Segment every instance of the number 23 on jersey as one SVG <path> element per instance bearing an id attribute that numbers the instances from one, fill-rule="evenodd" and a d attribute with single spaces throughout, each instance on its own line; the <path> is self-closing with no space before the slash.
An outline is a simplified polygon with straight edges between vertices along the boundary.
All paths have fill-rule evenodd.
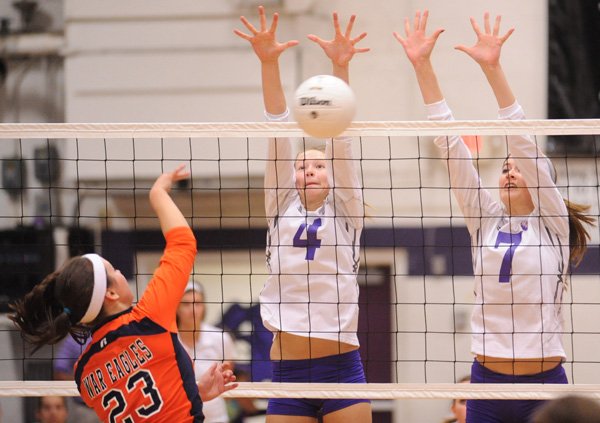
<path id="1" fill-rule="evenodd" d="M 129 377 L 126 384 L 127 393 L 119 389 L 113 389 L 106 393 L 102 398 L 102 405 L 105 410 L 109 410 L 109 423 L 134 423 L 142 418 L 147 418 L 159 412 L 163 405 L 163 401 L 159 391 L 156 389 L 154 380 L 152 374 L 147 370 L 140 370 Z M 127 398 L 131 393 L 139 389 L 146 400 L 145 404 L 133 410 L 133 415 L 123 415 L 127 407 Z"/>

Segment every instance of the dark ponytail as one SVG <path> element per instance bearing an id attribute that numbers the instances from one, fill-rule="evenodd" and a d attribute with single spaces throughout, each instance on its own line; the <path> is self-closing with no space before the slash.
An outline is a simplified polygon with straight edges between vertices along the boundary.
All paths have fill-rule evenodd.
<path id="1" fill-rule="evenodd" d="M 569 234 L 570 256 L 570 262 L 575 267 L 580 264 L 587 249 L 587 243 L 590 238 L 590 236 L 583 223 L 590 225 L 595 225 L 595 218 L 587 214 L 590 209 L 590 205 L 584 205 L 572 202 L 568 200 L 564 199 L 565 204 L 567 208 L 569 217 Z"/>
<path id="2" fill-rule="evenodd" d="M 70 260 L 59 270 L 50 274 L 21 299 L 10 305 L 12 312 L 9 317 L 20 329 L 25 340 L 34 345 L 34 352 L 45 345 L 57 343 L 70 332 L 78 342 L 87 331 L 87 327 L 77 323 L 83 318 L 91 299 L 94 282 L 92 263 L 87 259 L 80 257 L 75 257 Z"/>

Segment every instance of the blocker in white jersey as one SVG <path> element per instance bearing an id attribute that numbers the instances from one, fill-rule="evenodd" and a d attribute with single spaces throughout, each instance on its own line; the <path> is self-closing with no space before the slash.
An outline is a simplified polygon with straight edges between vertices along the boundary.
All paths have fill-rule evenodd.
<path id="1" fill-rule="evenodd" d="M 575 204 L 563 199 L 555 184 L 553 166 L 534 141 L 526 136 L 506 136 L 508 156 L 504 162 L 498 181 L 500 201 L 494 200 L 489 192 L 483 188 L 469 152 L 461 137 L 439 137 L 435 141 L 448 165 L 451 188 L 464 216 L 471 238 L 476 301 L 472 316 L 472 352 L 476 355 L 471 370 L 471 383 L 568 383 L 562 363 L 566 356 L 561 342 L 562 326 L 561 306 L 568 265 L 578 263 L 585 251 L 588 234 L 582 224 L 594 222 L 586 213 L 588 207 Z M 481 68 L 495 95 L 502 119 L 523 119 L 524 115 L 513 94 L 500 64 L 500 49 L 513 30 L 500 35 L 500 16 L 491 26 L 489 13 L 485 13 L 483 31 L 472 17 L 471 24 L 477 36 L 477 42 L 471 47 L 460 45 L 456 47 L 471 57 Z M 452 116 L 437 81 L 430 58 L 434 46 L 443 29 L 438 29 L 430 36 L 426 36 L 427 10 L 422 14 L 416 13 L 413 29 L 406 20 L 405 37 L 395 34 L 414 68 L 430 120 L 451 120 Z M 467 400 L 467 422 L 528 422 L 541 401 L 507 401 Z"/>
<path id="2" fill-rule="evenodd" d="M 536 358 L 557 357 L 566 358 L 561 339 L 562 329 L 561 303 L 569 261 L 569 225 L 567 208 L 553 181 L 551 164 L 537 149 L 534 143 L 526 136 L 511 136 L 507 138 L 509 152 L 515 166 L 529 186 L 537 186 L 541 188 L 529 190 L 535 209 L 528 215 L 511 215 L 503 204 L 495 200 L 489 191 L 483 189 L 476 170 L 470 163 L 471 154 L 460 137 L 439 137 L 435 142 L 448 160 L 451 187 L 462 211 L 471 236 L 476 302 L 471 319 L 472 353 L 499 358 Z M 430 120 L 448 120 L 453 117 L 444 100 L 427 106 Z M 500 110 L 500 118 L 523 119 L 525 115 L 517 102 L 507 108 Z M 511 164 L 507 162 L 503 171 L 512 173 Z"/>
<path id="3" fill-rule="evenodd" d="M 262 316 L 265 324 L 270 330 L 287 332 L 295 335 L 332 340 L 358 346 L 357 330 L 358 318 L 358 288 L 356 276 L 359 264 L 359 240 L 363 224 L 364 208 L 358 175 L 352 157 L 351 140 L 347 138 L 328 140 L 324 157 L 311 159 L 306 156 L 296 159 L 292 152 L 291 141 L 287 138 L 269 139 L 269 154 L 265 182 L 265 200 L 269 231 L 267 239 L 267 263 L 270 274 L 260 296 Z M 327 184 L 332 187 L 324 196 L 323 203 L 314 210 L 307 210 L 302 202 L 295 178 L 297 168 L 304 166 L 305 173 L 312 174 L 311 166 L 324 165 L 328 176 Z M 317 190 L 317 184 L 307 175 L 305 190 Z M 271 120 L 287 119 L 287 112 L 279 116 L 266 115 Z"/>
<path id="4" fill-rule="evenodd" d="M 261 313 L 265 326 L 273 332 L 274 338 L 270 353 L 274 382 L 341 383 L 365 383 L 366 379 L 358 350 L 358 286 L 356 277 L 359 263 L 359 242 L 364 217 L 361 185 L 352 158 L 351 139 L 339 138 L 327 141 L 325 151 L 304 148 L 296 157 L 289 138 L 269 139 L 265 179 L 265 203 L 268 226 L 266 258 L 270 274 L 260 295 Z M 297 39 L 281 43 L 275 37 L 278 20 L 276 12 L 268 28 L 264 8 L 259 6 L 259 27 L 255 27 L 244 17 L 240 18 L 248 32 L 233 31 L 249 42 L 261 63 L 263 98 L 267 119 L 275 121 L 287 121 L 289 114 L 280 76 L 278 59 L 282 52 L 298 44 Z M 292 417 L 301 417 L 303 421 L 317 422 L 319 417 L 330 423 L 368 423 L 372 421 L 370 401 L 363 399 L 306 399 L 278 398 L 269 400 L 266 422 L 271 423 L 286 423 Z M 308 38 L 319 45 L 331 61 L 333 75 L 349 83 L 349 63 L 355 54 L 369 50 L 355 46 L 367 33 L 351 38 L 351 32 L 356 16 L 352 15 L 344 33 L 341 29 L 337 13 L 333 13 L 334 40 L 325 40 L 311 34 Z"/>

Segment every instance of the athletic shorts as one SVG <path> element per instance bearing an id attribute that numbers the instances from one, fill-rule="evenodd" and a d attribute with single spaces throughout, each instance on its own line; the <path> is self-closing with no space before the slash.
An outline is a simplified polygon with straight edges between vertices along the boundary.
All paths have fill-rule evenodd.
<path id="1" fill-rule="evenodd" d="M 314 359 L 273 361 L 273 382 L 280 382 L 299 383 L 303 382 L 322 383 L 366 383 L 364 372 L 359 352 L 355 350 L 347 353 Z M 321 415 L 326 415 L 358 403 L 371 402 L 366 399 L 297 399 L 275 398 L 268 401 L 267 414 L 280 415 L 317 417 Z"/>
<path id="2" fill-rule="evenodd" d="M 496 423 L 529 422 L 536 409 L 546 402 L 542 400 L 467 400 L 467 423 Z M 568 382 L 564 368 L 561 364 L 550 370 L 536 374 L 530 375 L 507 375 L 494 372 L 486 368 L 475 360 L 473 363 L 471 373 L 471 383 L 503 383 L 524 384 L 535 383 L 558 384 L 567 384 Z"/>

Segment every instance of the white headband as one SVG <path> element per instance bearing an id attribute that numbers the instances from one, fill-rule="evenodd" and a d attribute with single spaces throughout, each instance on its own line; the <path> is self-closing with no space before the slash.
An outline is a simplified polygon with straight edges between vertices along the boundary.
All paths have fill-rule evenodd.
<path id="1" fill-rule="evenodd" d="M 89 305 L 85 314 L 80 321 L 82 323 L 90 323 L 97 317 L 101 310 L 107 289 L 107 278 L 106 271 L 103 260 L 98 254 L 87 254 L 83 256 L 93 264 L 94 282 L 92 296 Z"/>

